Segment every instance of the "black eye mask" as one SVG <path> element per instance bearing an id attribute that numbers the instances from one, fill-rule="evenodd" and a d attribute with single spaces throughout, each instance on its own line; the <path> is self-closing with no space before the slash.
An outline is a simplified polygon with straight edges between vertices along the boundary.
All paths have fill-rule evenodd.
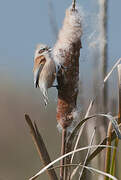
<path id="1" fill-rule="evenodd" d="M 39 53 L 40 54 L 44 52 L 44 51 L 48 51 L 48 48 L 44 48 L 40 50 Z"/>

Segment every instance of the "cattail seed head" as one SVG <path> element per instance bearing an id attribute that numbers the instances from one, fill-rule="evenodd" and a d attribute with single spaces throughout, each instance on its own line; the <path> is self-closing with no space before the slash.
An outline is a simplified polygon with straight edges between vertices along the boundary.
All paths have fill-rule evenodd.
<path id="1" fill-rule="evenodd" d="M 81 44 L 81 40 L 80 39 L 82 35 L 82 27 L 81 25 L 82 19 L 78 10 L 79 9 L 72 9 L 72 7 L 68 9 L 67 9 L 62 29 L 60 31 L 57 42 L 54 47 L 53 50 L 53 54 L 54 60 L 56 64 L 61 66 L 61 67 L 57 75 L 58 89 L 58 95 L 57 116 L 57 120 L 60 125 L 64 128 L 65 128 L 69 127 L 73 120 L 74 119 L 73 114 L 73 110 L 76 109 L 76 104 L 78 92 L 79 71 L 79 60 Z"/>

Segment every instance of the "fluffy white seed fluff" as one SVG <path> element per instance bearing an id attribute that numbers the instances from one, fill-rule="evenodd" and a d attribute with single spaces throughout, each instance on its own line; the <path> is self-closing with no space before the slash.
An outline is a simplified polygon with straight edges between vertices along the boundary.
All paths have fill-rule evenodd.
<path id="1" fill-rule="evenodd" d="M 74 109 L 72 112 L 73 118 L 73 120 L 71 124 L 67 129 L 67 136 L 72 133 L 73 130 L 76 126 L 79 121 L 80 117 L 79 115 L 81 114 L 79 113 L 78 109 Z M 62 127 L 60 123 L 58 123 L 57 126 L 58 131 L 61 133 L 62 131 Z"/>
<path id="2" fill-rule="evenodd" d="M 66 13 L 62 28 L 59 33 L 58 39 L 57 42 L 54 47 L 53 50 L 54 61 L 55 61 L 57 65 L 62 65 L 64 62 L 65 53 L 69 51 L 72 46 L 72 44 L 76 42 L 81 38 L 82 34 L 82 25 L 81 27 L 82 22 L 82 18 L 80 14 L 79 8 L 78 8 L 74 11 L 73 12 L 72 7 L 66 10 Z"/>

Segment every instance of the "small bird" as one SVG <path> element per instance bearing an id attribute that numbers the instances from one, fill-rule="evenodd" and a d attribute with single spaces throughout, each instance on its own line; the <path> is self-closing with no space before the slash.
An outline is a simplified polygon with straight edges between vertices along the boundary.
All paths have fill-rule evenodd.
<path id="1" fill-rule="evenodd" d="M 47 105 L 48 101 L 48 88 L 51 88 L 53 85 L 54 79 L 55 81 L 56 73 L 56 66 L 52 56 L 52 54 L 51 47 L 50 49 L 47 45 L 41 44 L 39 44 L 36 49 L 34 59 L 34 66 L 33 70 L 34 74 L 34 84 L 35 88 L 39 87 L 42 92 L 44 99 L 45 105 Z"/>

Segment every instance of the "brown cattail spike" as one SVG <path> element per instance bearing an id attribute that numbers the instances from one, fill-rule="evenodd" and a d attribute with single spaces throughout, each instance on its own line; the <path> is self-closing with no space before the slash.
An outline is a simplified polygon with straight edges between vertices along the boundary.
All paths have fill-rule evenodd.
<path id="1" fill-rule="evenodd" d="M 57 116 L 57 120 L 60 125 L 64 128 L 66 128 L 70 125 L 73 120 L 73 113 L 76 108 L 76 104 L 78 92 L 79 71 L 79 60 L 81 44 L 81 40 L 80 40 L 82 33 L 81 21 L 81 17 L 79 12 L 77 8 L 74 12 L 74 10 L 72 10 L 73 7 L 66 10 L 66 14 L 63 25 L 62 29 L 60 31 L 57 43 L 56 43 L 53 51 L 54 57 L 56 63 L 61 66 L 57 76 L 58 86 L 58 95 Z"/>

